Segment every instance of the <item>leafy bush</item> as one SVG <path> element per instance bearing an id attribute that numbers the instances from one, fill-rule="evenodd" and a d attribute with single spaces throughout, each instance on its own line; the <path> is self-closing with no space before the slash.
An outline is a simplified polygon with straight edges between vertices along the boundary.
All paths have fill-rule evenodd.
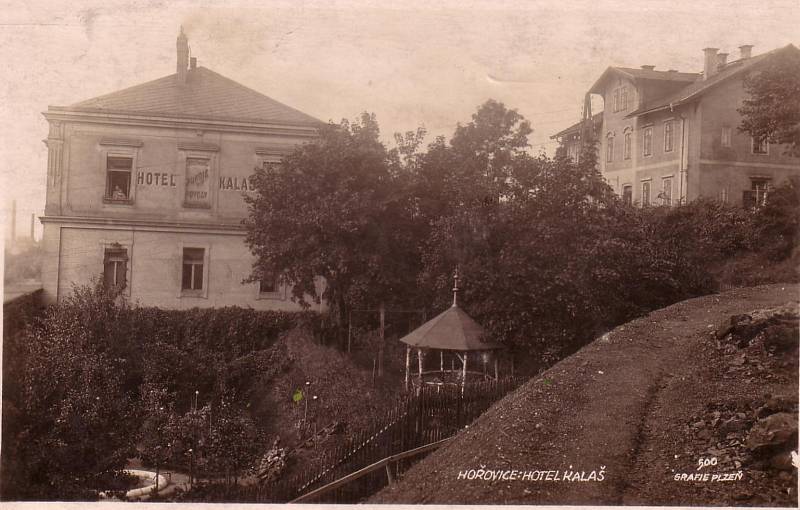
<path id="1" fill-rule="evenodd" d="M 133 453 L 131 438 L 137 425 L 137 406 L 131 395 L 123 387 L 124 362 L 106 342 L 106 337 L 98 337 L 100 322 L 88 323 L 84 320 L 94 312 L 96 321 L 107 320 L 117 312 L 103 305 L 114 298 L 102 291 L 96 292 L 78 292 L 61 306 L 48 309 L 43 318 L 27 334 L 23 370 L 23 390 L 19 400 L 20 422 L 14 425 L 21 431 L 10 445 L 14 466 L 4 466 L 4 471 L 16 470 L 16 485 L 4 488 L 4 497 L 12 496 L 21 499 L 93 499 L 111 474 L 119 472 Z"/>
<path id="2" fill-rule="evenodd" d="M 44 316 L 20 335 L 19 352 L 9 351 L 4 362 L 17 363 L 22 384 L 13 395 L 4 391 L 4 431 L 14 431 L 13 436 L 3 435 L 3 497 L 15 499 L 94 499 L 97 491 L 137 453 L 137 443 L 145 460 L 158 464 L 169 461 L 184 466 L 190 458 L 180 448 L 180 442 L 162 441 L 171 436 L 186 439 L 186 431 L 194 435 L 200 422 L 211 424 L 212 439 L 195 445 L 194 453 L 206 451 L 197 457 L 201 473 L 209 461 L 211 468 L 236 475 L 250 458 L 247 448 L 255 448 L 254 428 L 241 403 L 257 378 L 268 371 L 272 347 L 281 333 L 299 324 L 319 326 L 320 321 L 313 313 L 267 312 L 231 307 L 219 309 L 167 310 L 128 307 L 118 295 L 99 284 L 78 288 L 62 302 L 47 309 Z M 247 445 L 224 443 L 229 431 Z M 193 404 L 211 415 L 207 420 L 201 411 L 191 411 Z"/>

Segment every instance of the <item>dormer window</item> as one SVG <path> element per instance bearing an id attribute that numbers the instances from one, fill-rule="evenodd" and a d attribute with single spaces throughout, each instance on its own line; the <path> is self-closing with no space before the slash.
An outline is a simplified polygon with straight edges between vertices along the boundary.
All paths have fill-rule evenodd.
<path id="1" fill-rule="evenodd" d="M 731 147 L 731 127 L 727 126 L 723 126 L 721 134 L 721 147 Z"/>
<path id="2" fill-rule="evenodd" d="M 129 202 L 131 198 L 131 176 L 133 164 L 133 158 L 127 157 L 113 156 L 109 155 L 106 159 L 106 184 L 105 199 L 111 202 Z"/>
<path id="3" fill-rule="evenodd" d="M 626 87 L 622 87 L 621 90 L 621 110 L 625 111 L 628 107 L 628 92 Z"/>

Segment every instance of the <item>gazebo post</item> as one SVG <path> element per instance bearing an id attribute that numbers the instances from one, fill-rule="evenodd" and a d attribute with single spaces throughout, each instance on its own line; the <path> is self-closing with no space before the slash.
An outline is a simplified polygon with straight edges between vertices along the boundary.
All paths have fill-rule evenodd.
<path id="1" fill-rule="evenodd" d="M 408 392 L 409 384 L 410 362 L 411 351 L 411 347 L 407 346 L 406 352 L 405 375 L 405 388 Z"/>
<path id="2" fill-rule="evenodd" d="M 422 349 L 418 349 L 417 351 L 418 355 L 418 362 L 419 374 L 420 384 L 422 381 L 423 364 L 422 355 Z"/>
<path id="3" fill-rule="evenodd" d="M 498 369 L 498 360 L 497 353 L 494 353 L 494 365 L 495 379 L 496 381 L 499 380 Z"/>
<path id="4" fill-rule="evenodd" d="M 462 392 L 462 396 L 463 394 L 465 385 L 467 369 L 468 351 L 464 351 L 464 356 L 462 370 L 462 386 L 461 388 Z"/>
<path id="5" fill-rule="evenodd" d="M 442 349 L 441 351 L 440 349 L 440 371 L 442 375 L 444 374 L 443 353 Z"/>

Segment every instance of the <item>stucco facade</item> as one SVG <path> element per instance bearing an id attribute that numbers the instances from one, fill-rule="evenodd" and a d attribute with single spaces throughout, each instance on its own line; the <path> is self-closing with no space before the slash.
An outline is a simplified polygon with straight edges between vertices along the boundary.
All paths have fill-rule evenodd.
<path id="1" fill-rule="evenodd" d="M 604 105 L 598 152 L 601 173 L 614 190 L 628 201 L 641 205 L 676 205 L 702 197 L 718 199 L 732 204 L 751 205 L 764 197 L 763 193 L 785 181 L 788 177 L 800 175 L 800 158 L 788 155 L 785 146 L 760 144 L 747 134 L 739 131 L 741 117 L 737 110 L 747 96 L 742 82 L 748 72 L 757 72 L 760 66 L 779 53 L 799 51 L 792 45 L 751 58 L 749 46 L 742 46 L 739 60 L 727 63 L 727 54 L 718 54 L 715 48 L 706 48 L 703 73 L 682 73 L 674 70 L 657 71 L 650 65 L 637 68 L 609 67 L 590 89 L 590 93 L 602 97 Z"/>
<path id="2" fill-rule="evenodd" d="M 42 280 L 46 299 L 53 301 L 70 294 L 73 284 L 85 284 L 97 277 L 121 286 L 131 302 L 168 308 L 210 307 L 236 305 L 262 309 L 298 309 L 289 298 L 289 289 L 271 282 L 243 283 L 250 274 L 253 258 L 244 242 L 245 233 L 242 222 L 248 212 L 242 196 L 253 192 L 250 178 L 256 167 L 277 162 L 296 145 L 314 139 L 320 122 L 189 61 L 187 44 L 179 36 L 177 73 L 158 80 L 65 107 L 50 107 L 44 114 L 49 123 L 47 190 L 43 241 L 45 255 Z"/>

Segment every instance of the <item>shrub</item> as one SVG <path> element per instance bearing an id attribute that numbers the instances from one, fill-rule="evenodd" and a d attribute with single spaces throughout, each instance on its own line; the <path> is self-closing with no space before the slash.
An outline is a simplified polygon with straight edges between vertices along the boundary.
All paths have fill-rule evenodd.
<path id="1" fill-rule="evenodd" d="M 76 289 L 60 303 L 47 309 L 43 317 L 21 335 L 20 352 L 8 351 L 4 363 L 18 363 L 22 386 L 9 400 L 3 426 L 3 497 L 18 499 L 93 499 L 109 478 L 125 466 L 127 459 L 136 455 L 137 438 L 142 440 L 144 458 L 151 461 L 167 460 L 187 464 L 186 451 L 177 452 L 190 439 L 201 472 L 211 457 L 217 468 L 235 475 L 241 470 L 247 448 L 257 445 L 252 439 L 254 426 L 235 399 L 246 398 L 252 384 L 269 367 L 271 348 L 281 333 L 299 324 L 320 324 L 314 313 L 269 312 L 238 308 L 176 310 L 130 307 L 114 292 L 97 283 Z M 163 440 L 151 436 L 156 432 L 176 436 L 175 451 L 161 452 Z M 227 435 L 227 426 L 242 442 L 207 450 Z M 199 435 L 202 423 L 210 424 L 217 442 Z M 196 394 L 199 410 L 186 412 Z M 213 419 L 204 415 L 218 409 L 226 413 Z M 156 414 L 152 409 L 155 404 L 166 409 Z"/>

